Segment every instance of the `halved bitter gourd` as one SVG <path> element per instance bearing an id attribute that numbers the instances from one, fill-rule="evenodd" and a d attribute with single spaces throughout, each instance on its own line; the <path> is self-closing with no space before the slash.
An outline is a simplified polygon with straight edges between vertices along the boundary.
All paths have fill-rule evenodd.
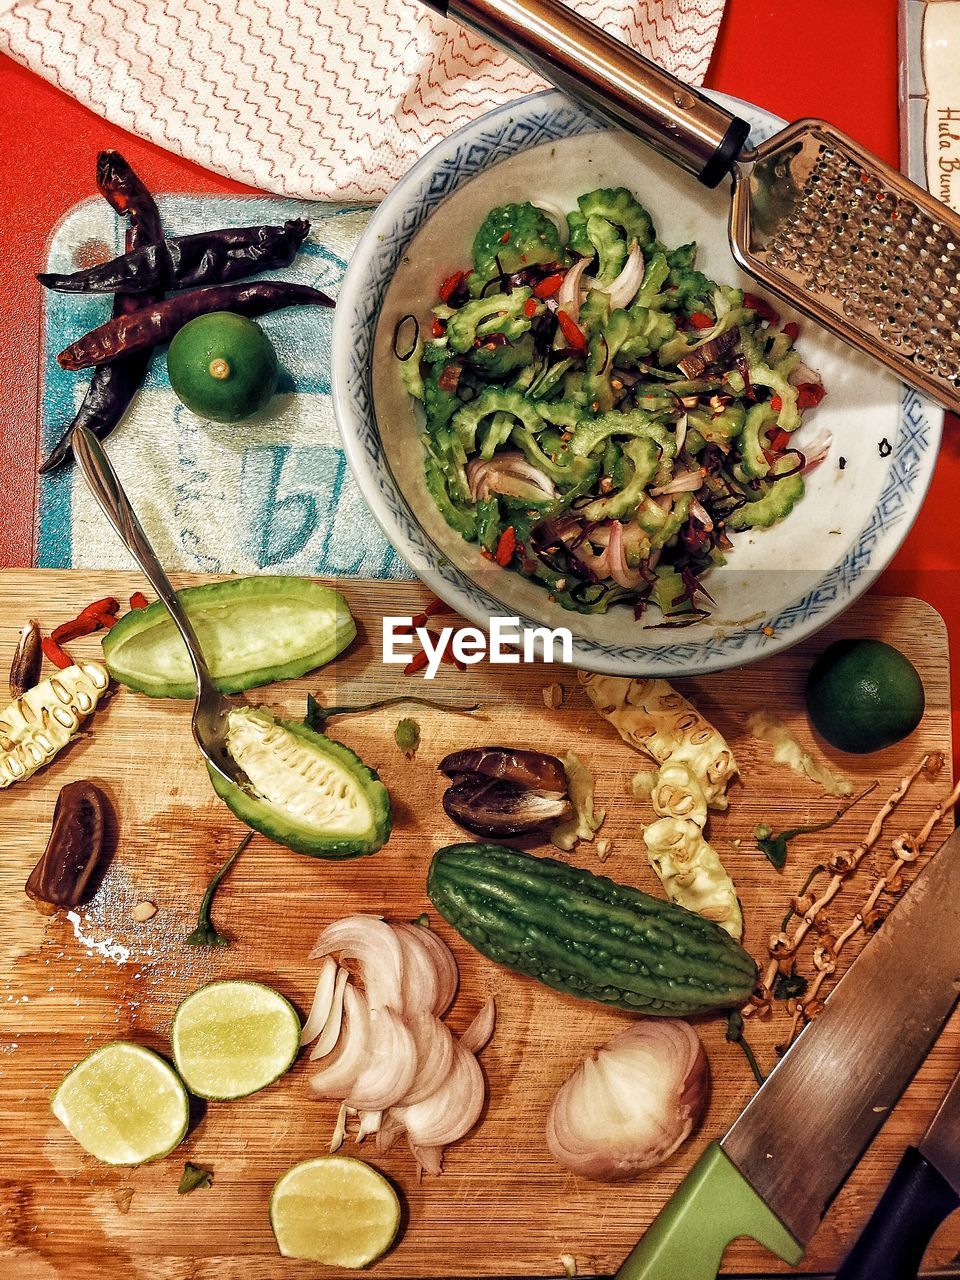
<path id="1" fill-rule="evenodd" d="M 567 994 L 647 1015 L 683 1017 L 742 1003 L 752 994 L 757 969 L 750 955 L 721 928 L 693 912 L 576 867 L 496 844 L 453 844 L 436 852 L 428 875 L 427 892 L 438 912 L 484 956 Z"/>
<path id="2" fill-rule="evenodd" d="M 219 796 L 241 821 L 291 849 L 317 857 L 340 859 L 375 853 L 386 841 L 391 831 L 391 812 L 388 792 L 378 777 L 353 751 L 298 722 L 278 720 L 262 708 L 240 707 L 229 713 L 226 748 L 249 779 L 250 791 L 242 790 L 211 769 L 211 780 Z"/>
<path id="3" fill-rule="evenodd" d="M 290 576 L 261 576 L 232 579 L 183 589 L 177 594 L 194 626 L 215 685 L 224 693 L 236 692 L 305 674 L 331 661 L 353 640 L 357 629 L 344 596 L 309 579 Z M 103 654 L 111 675 L 121 683 L 153 697 L 194 698 L 197 689 L 186 649 L 163 603 L 157 602 L 142 609 L 130 611 L 103 639 Z"/>

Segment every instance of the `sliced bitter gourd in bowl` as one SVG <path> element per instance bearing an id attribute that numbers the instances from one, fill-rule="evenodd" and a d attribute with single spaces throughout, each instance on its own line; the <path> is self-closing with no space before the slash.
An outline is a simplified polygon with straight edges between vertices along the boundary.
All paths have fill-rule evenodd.
<path id="1" fill-rule="evenodd" d="M 340 859 L 375 853 L 387 840 L 392 826 L 388 791 L 375 773 L 352 750 L 294 721 L 277 720 L 263 708 L 241 707 L 229 713 L 226 748 L 249 779 L 249 790 L 242 790 L 211 770 L 211 780 L 219 796 L 243 822 L 289 848 L 318 857 Z"/>
<path id="2" fill-rule="evenodd" d="M 344 596 L 309 579 L 290 576 L 260 576 L 233 579 L 183 589 L 177 593 L 196 631 L 213 680 L 221 692 L 232 693 L 305 674 L 331 661 L 354 639 L 357 629 Z M 154 697 L 194 698 L 197 688 L 187 652 L 165 606 L 159 602 L 127 614 L 108 632 L 103 643 L 104 658 L 112 676 L 121 683 Z"/>

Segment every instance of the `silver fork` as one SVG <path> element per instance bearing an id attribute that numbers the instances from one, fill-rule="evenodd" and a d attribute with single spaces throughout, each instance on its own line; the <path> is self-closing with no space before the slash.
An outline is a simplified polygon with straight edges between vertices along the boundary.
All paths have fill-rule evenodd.
<path id="1" fill-rule="evenodd" d="M 93 433 L 87 427 L 77 426 L 72 435 L 73 451 L 92 494 L 115 530 L 168 610 L 185 643 L 196 678 L 197 691 L 192 720 L 192 733 L 199 749 L 209 765 L 227 781 L 244 789 L 250 788 L 248 778 L 228 753 L 226 745 L 227 718 L 234 705 L 214 686 L 195 631 L 149 541 L 106 453 Z"/>

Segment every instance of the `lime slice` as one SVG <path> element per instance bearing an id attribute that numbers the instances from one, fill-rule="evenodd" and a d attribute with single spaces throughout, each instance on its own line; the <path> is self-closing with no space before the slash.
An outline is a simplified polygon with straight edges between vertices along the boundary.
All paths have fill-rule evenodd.
<path id="1" fill-rule="evenodd" d="M 175 1013 L 170 1034 L 175 1065 L 188 1089 L 202 1098 L 224 1100 L 245 1097 L 271 1084 L 290 1068 L 299 1050 L 301 1026 L 298 1015 L 286 999 L 268 987 L 249 981 L 224 981 L 207 984 L 183 1000 Z"/>
<path id="2" fill-rule="evenodd" d="M 361 1160 L 340 1156 L 326 1156 L 305 1161 L 292 1167 L 275 1183 L 270 1202 L 271 1223 L 281 1255 L 350 1268 L 363 1268 L 379 1258 L 392 1244 L 400 1223 L 400 1204 L 394 1189 L 382 1175 Z"/>
<path id="3" fill-rule="evenodd" d="M 189 1100 L 184 1086 L 172 1068 L 156 1054 L 141 1046 L 126 1042 L 111 1042 L 89 1055 L 68 1073 L 53 1096 L 51 1110 L 86 1152 L 111 1165 L 137 1165 L 168 1155 L 185 1137 L 189 1119 Z"/>

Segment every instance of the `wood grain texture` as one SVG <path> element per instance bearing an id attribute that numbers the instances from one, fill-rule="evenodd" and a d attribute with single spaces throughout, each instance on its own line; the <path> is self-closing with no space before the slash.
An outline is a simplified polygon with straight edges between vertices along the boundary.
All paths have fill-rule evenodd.
<path id="1" fill-rule="evenodd" d="M 355 910 L 408 919 L 430 909 L 423 883 L 433 850 L 463 836 L 443 815 L 437 759 L 458 746 L 501 742 L 563 754 L 573 748 L 594 772 L 613 850 L 603 872 L 658 894 L 639 836 L 651 810 L 629 794 L 629 779 L 644 763 L 590 708 L 570 668 L 479 667 L 462 674 L 444 666 L 431 688 L 380 662 L 380 616 L 417 611 L 427 594 L 416 584 L 351 582 L 342 585 L 359 623 L 359 638 L 334 668 L 250 695 L 285 715 L 300 716 L 308 690 L 330 704 L 408 691 L 484 703 L 483 720 L 415 709 L 424 736 L 415 762 L 404 760 L 391 736 L 402 709 L 333 723 L 332 730 L 381 772 L 394 801 L 395 835 L 375 857 L 339 864 L 311 860 L 256 837 L 220 891 L 214 917 L 235 943 L 216 952 L 183 947 L 207 880 L 244 831 L 214 796 L 191 745 L 188 704 L 151 700 L 119 689 L 96 714 L 87 734 L 32 781 L 0 794 L 0 1142 L 0 1274 L 21 1277 L 265 1280 L 325 1275 L 323 1268 L 278 1260 L 267 1219 L 269 1188 L 286 1167 L 327 1149 L 337 1107 L 310 1099 L 305 1060 L 273 1087 L 240 1102 L 207 1105 L 176 1154 L 132 1171 L 100 1166 L 79 1149 L 47 1110 L 51 1091 L 74 1062 L 109 1038 L 129 1038 L 166 1052 L 169 1022 L 179 999 L 209 978 L 244 977 L 266 981 L 307 1011 L 317 972 L 307 953 L 324 923 Z M 780 657 L 742 670 L 679 683 L 730 740 L 742 769 L 728 814 L 711 817 L 712 839 L 738 883 L 747 922 L 746 946 L 759 958 L 808 866 L 860 838 L 882 799 L 926 750 L 949 753 L 948 639 L 938 614 L 917 600 L 866 597 L 829 629 Z M 405 1203 L 402 1241 L 375 1269 L 388 1277 L 561 1275 L 560 1253 L 572 1253 L 581 1275 L 613 1272 L 709 1140 L 724 1132 L 754 1088 L 739 1048 L 725 1043 L 723 1018 L 698 1019 L 714 1075 L 709 1112 L 694 1139 L 665 1167 L 619 1188 L 579 1180 L 552 1163 L 542 1135 L 552 1094 L 587 1052 L 623 1028 L 623 1015 L 558 995 L 489 964 L 438 922 L 457 954 L 463 980 L 449 1023 L 461 1030 L 490 993 L 498 999 L 498 1029 L 483 1057 L 490 1101 L 479 1129 L 447 1152 L 443 1177 L 419 1179 L 405 1146 L 380 1159 L 366 1147 L 358 1151 L 393 1180 Z M 926 718 L 908 741 L 863 761 L 825 753 L 860 784 L 878 778 L 881 787 L 830 832 L 796 841 L 781 877 L 753 847 L 752 830 L 763 819 L 776 829 L 829 816 L 836 804 L 811 783 L 771 764 L 768 746 L 748 736 L 744 718 L 755 707 L 774 708 L 813 746 L 802 710 L 802 683 L 813 656 L 840 635 L 872 635 L 898 644 L 919 667 L 928 695 Z M 40 917 L 23 894 L 23 885 L 45 844 L 59 787 L 77 777 L 93 778 L 112 794 L 122 827 L 117 855 L 99 893 L 74 926 L 62 915 Z M 827 1215 L 801 1269 L 809 1273 L 834 1269 L 873 1207 L 905 1144 L 920 1135 L 959 1064 L 955 1019 Z M 134 574 L 11 571 L 0 574 L 0 667 L 5 675 L 21 622 L 35 615 L 46 631 L 107 591 L 124 599 L 142 583 Z M 917 829 L 948 784 L 949 766 L 937 781 L 922 776 L 887 827 L 877 850 L 880 865 L 894 836 Z M 750 1241 L 728 1249 L 724 1266 L 731 1274 L 787 1271 Z M 176 1188 L 185 1158 L 213 1167 L 214 1187 L 178 1198 Z M 750 1025 L 750 1040 L 768 1068 L 787 1021 Z M 942 1264 L 960 1250 L 960 1224 L 943 1230 L 930 1257 Z M 855 910 L 868 873 L 840 898 L 839 923 Z M 159 914 L 143 925 L 132 920 L 132 907 L 143 898 L 156 902 Z M 547 710 L 541 690 L 556 681 L 566 690 L 562 708 Z M 574 860 L 599 870 L 595 849 L 586 844 Z M 73 645 L 74 654 L 96 654 L 91 638 Z M 826 1141 L 810 1116 L 810 1142 Z"/>

